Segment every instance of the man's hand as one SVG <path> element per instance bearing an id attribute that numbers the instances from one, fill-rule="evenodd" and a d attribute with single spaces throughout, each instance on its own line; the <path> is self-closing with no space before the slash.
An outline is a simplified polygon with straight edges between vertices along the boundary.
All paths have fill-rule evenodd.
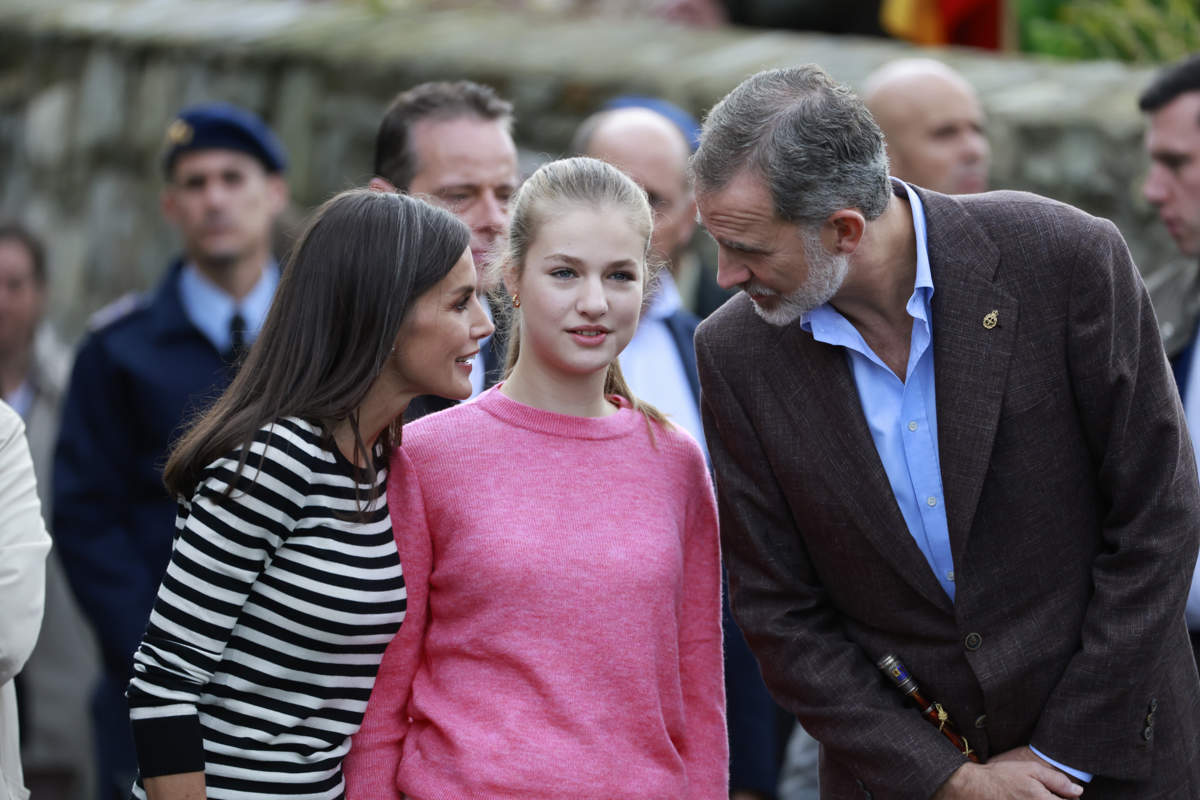
<path id="1" fill-rule="evenodd" d="M 955 771 L 933 796 L 933 800 L 1051 800 L 1055 798 L 1078 798 L 1083 792 L 1083 788 L 1071 780 L 1067 775 L 1045 763 L 1025 746 L 993 756 L 986 764 L 967 763 Z"/>

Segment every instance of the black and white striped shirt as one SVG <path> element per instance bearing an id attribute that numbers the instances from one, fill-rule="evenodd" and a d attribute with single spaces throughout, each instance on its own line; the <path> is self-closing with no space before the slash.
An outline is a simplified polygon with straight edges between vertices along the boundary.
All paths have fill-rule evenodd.
<path id="1" fill-rule="evenodd" d="M 376 447 L 377 476 L 373 485 L 335 448 L 324 448 L 320 426 L 288 417 L 259 430 L 233 494 L 223 495 L 234 476 L 240 449 L 208 466 L 192 500 L 180 504 L 174 549 L 144 637 L 135 657 L 135 676 L 127 690 L 142 776 L 205 770 L 208 798 L 336 798 L 344 795 L 341 763 L 362 718 L 383 653 L 405 616 L 406 593 L 386 503 L 386 456 Z M 146 797 L 139 778 L 133 795 Z"/>

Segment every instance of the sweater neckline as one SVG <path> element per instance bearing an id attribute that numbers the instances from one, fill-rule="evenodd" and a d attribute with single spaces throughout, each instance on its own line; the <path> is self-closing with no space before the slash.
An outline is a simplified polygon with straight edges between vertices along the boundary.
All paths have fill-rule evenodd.
<path id="1" fill-rule="evenodd" d="M 621 405 L 616 413 L 603 417 L 584 417 L 548 411 L 523 404 L 502 393 L 499 382 L 478 396 L 474 403 L 501 421 L 526 429 L 545 434 L 567 438 L 596 440 L 616 438 L 630 434 L 643 419 L 643 414 L 632 409 L 625 397 L 609 396 Z"/>

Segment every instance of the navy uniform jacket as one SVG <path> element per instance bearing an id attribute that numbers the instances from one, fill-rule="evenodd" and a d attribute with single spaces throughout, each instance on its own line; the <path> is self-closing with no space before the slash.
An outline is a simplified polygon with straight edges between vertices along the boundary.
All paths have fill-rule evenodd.
<path id="1" fill-rule="evenodd" d="M 99 637 L 107 674 L 123 688 L 132 673 L 132 656 L 141 639 L 172 549 L 176 505 L 161 481 L 168 448 L 186 421 L 222 393 L 233 375 L 231 364 L 187 318 L 178 293 L 182 262 L 176 262 L 156 290 L 117 313 L 90 332 L 79 349 L 69 385 L 54 463 L 53 531 L 70 583 Z"/>

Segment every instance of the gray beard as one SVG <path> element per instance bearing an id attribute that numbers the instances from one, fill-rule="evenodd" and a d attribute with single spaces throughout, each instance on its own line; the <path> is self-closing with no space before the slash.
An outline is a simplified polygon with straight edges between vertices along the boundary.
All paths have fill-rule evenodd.
<path id="1" fill-rule="evenodd" d="M 824 249 L 817 234 L 801 233 L 805 259 L 808 271 L 805 281 L 797 288 L 786 294 L 772 291 L 758 285 L 752 280 L 743 284 L 743 290 L 758 294 L 772 295 L 778 298 L 777 305 L 768 309 L 754 302 L 754 309 L 760 317 L 769 324 L 781 327 L 790 324 L 809 312 L 829 302 L 841 287 L 848 270 L 849 254 L 831 254 Z"/>

